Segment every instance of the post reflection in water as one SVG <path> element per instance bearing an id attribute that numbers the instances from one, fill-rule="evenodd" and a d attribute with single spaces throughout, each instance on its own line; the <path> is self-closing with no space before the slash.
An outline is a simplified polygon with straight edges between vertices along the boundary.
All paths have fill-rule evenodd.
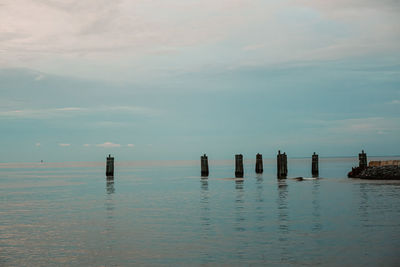
<path id="1" fill-rule="evenodd" d="M 107 259 L 110 263 L 114 262 L 114 257 L 113 248 L 115 241 L 115 220 L 114 216 L 115 206 L 113 196 L 115 192 L 114 183 L 114 179 L 107 179 L 106 184 L 105 210 L 105 229 L 104 233 L 105 245 L 106 250 L 105 251 L 105 255 L 107 255 Z"/>
<path id="2" fill-rule="evenodd" d="M 369 184 L 365 183 L 361 183 L 359 184 L 360 198 L 359 213 L 361 222 L 364 224 L 367 224 L 369 220 L 369 215 L 368 211 L 369 207 L 369 197 L 368 199 Z"/>
<path id="3" fill-rule="evenodd" d="M 263 182 L 263 178 L 262 174 L 258 174 L 256 178 L 256 211 L 257 229 L 260 232 L 264 231 L 265 225 L 265 215 L 263 206 L 264 198 Z"/>
<path id="4" fill-rule="evenodd" d="M 320 193 L 319 191 L 320 187 L 320 183 L 319 179 L 313 181 L 312 194 L 312 199 L 313 213 L 312 211 L 313 219 L 313 226 L 312 230 L 316 232 L 318 232 L 322 230 L 321 218 L 320 213 Z"/>
<path id="5" fill-rule="evenodd" d="M 106 188 L 107 194 L 113 194 L 115 191 L 114 185 L 114 181 L 113 177 L 111 178 L 112 177 L 107 177 Z"/>
<path id="6" fill-rule="evenodd" d="M 245 223 L 246 219 L 245 215 L 245 211 L 244 188 L 244 180 L 241 178 L 237 179 L 235 179 L 236 199 L 235 197 L 235 212 L 234 231 L 237 232 L 236 237 L 238 239 L 236 242 L 237 247 L 236 250 L 236 257 L 239 259 L 243 259 L 245 256 L 244 248 L 245 244 L 238 240 L 242 240 L 244 235 L 246 235 L 245 231 L 246 231 Z"/>
<path id="7" fill-rule="evenodd" d="M 278 191 L 277 206 L 278 226 L 279 224 L 278 231 L 278 239 L 280 247 L 281 261 L 287 262 L 291 254 L 288 249 L 289 245 L 289 218 L 288 209 L 289 211 L 288 202 L 288 187 L 286 179 L 278 179 Z"/>
<path id="8" fill-rule="evenodd" d="M 209 186 L 207 178 L 201 178 L 200 204 L 200 213 L 201 235 L 205 242 L 212 242 L 211 240 L 215 233 L 211 233 L 211 222 L 210 207 L 209 198 L 210 200 L 209 191 Z M 208 249 L 204 249 L 200 251 L 202 260 L 201 259 L 202 264 L 208 264 L 212 259 L 211 257 L 212 253 Z"/>
<path id="9" fill-rule="evenodd" d="M 235 182 L 236 193 L 235 206 L 235 217 L 236 215 L 235 223 L 235 230 L 239 232 L 245 231 L 246 229 L 244 226 L 245 219 L 244 212 L 244 187 L 244 183 L 243 179 L 236 179 Z"/>
<path id="10" fill-rule="evenodd" d="M 200 201 L 201 207 L 201 212 L 200 216 L 202 229 L 205 237 L 207 238 L 210 230 L 210 213 L 209 200 L 209 196 L 208 179 L 206 178 L 202 178 L 201 181 L 201 197 Z"/>

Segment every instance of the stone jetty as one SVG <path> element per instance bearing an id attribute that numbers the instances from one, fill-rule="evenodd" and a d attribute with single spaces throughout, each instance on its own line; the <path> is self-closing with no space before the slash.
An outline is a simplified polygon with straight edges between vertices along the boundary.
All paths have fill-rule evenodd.
<path id="1" fill-rule="evenodd" d="M 400 166 L 392 165 L 384 165 L 386 166 L 382 166 L 368 167 L 364 169 L 358 174 L 356 178 L 366 179 L 385 180 L 400 180 Z"/>
<path id="2" fill-rule="evenodd" d="M 363 150 L 359 155 L 359 166 L 351 169 L 353 170 L 348 173 L 349 178 L 371 179 L 378 180 L 400 180 L 400 160 L 375 161 L 372 161 L 367 164 L 367 157 Z"/>

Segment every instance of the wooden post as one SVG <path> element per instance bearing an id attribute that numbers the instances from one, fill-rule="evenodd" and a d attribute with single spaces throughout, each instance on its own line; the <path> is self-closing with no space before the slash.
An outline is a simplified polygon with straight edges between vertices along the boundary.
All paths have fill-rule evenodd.
<path id="1" fill-rule="evenodd" d="M 235 156 L 235 177 L 238 178 L 243 178 L 244 173 L 243 164 L 243 156 L 242 154 L 238 154 L 236 155 Z"/>
<path id="2" fill-rule="evenodd" d="M 114 174 L 114 157 L 110 157 L 112 156 L 110 154 L 107 158 L 106 170 L 106 174 L 107 178 L 113 178 Z"/>
<path id="3" fill-rule="evenodd" d="M 287 156 L 285 152 L 283 153 L 284 163 L 284 176 L 286 177 L 288 172 L 287 163 Z"/>
<path id="4" fill-rule="evenodd" d="M 259 174 L 259 173 L 263 173 L 263 164 L 262 155 L 258 153 L 256 156 L 256 159 L 255 172 Z"/>
<path id="5" fill-rule="evenodd" d="M 277 157 L 277 174 L 278 178 L 286 178 L 287 176 L 287 157 L 286 153 L 281 154 L 279 149 Z"/>
<path id="6" fill-rule="evenodd" d="M 277 175 L 279 179 L 281 175 L 281 164 L 282 166 L 281 158 L 281 154 L 279 149 L 277 157 Z"/>
<path id="7" fill-rule="evenodd" d="M 318 177 L 319 173 L 318 160 L 318 155 L 314 152 L 312 156 L 312 176 L 314 177 Z"/>
<path id="8" fill-rule="evenodd" d="M 360 152 L 359 155 L 359 168 L 363 169 L 367 168 L 368 165 L 367 160 L 367 156 L 365 152 L 364 151 L 363 149 L 361 154 Z"/>
<path id="9" fill-rule="evenodd" d="M 207 177 L 209 175 L 208 158 L 205 153 L 202 157 L 201 155 L 201 176 Z"/>

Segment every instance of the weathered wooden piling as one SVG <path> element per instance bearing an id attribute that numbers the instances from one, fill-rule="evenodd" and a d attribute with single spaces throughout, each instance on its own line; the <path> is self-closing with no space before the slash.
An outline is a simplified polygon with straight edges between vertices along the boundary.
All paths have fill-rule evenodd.
<path id="1" fill-rule="evenodd" d="M 114 175 L 114 157 L 110 157 L 112 156 L 110 154 L 107 158 L 106 170 L 106 174 L 107 178 L 113 177 Z"/>
<path id="2" fill-rule="evenodd" d="M 259 173 L 263 173 L 263 164 L 262 155 L 258 153 L 256 156 L 256 159 L 255 172 L 259 174 Z"/>
<path id="3" fill-rule="evenodd" d="M 361 154 L 360 152 L 359 155 L 359 168 L 363 169 L 367 168 L 368 165 L 367 160 L 367 156 L 365 152 L 364 151 L 363 149 Z"/>
<path id="4" fill-rule="evenodd" d="M 242 154 L 238 154 L 236 155 L 235 156 L 235 177 L 238 178 L 243 178 L 244 174 L 243 163 L 243 156 Z"/>
<path id="5" fill-rule="evenodd" d="M 286 153 L 281 154 L 279 149 L 277 157 L 277 174 L 278 178 L 286 178 L 287 176 L 287 157 Z"/>
<path id="6" fill-rule="evenodd" d="M 318 177 L 319 173 L 318 161 L 319 159 L 318 160 L 318 155 L 314 152 L 312 156 L 312 176 L 314 177 Z"/>
<path id="7" fill-rule="evenodd" d="M 208 158 L 205 153 L 202 157 L 201 155 L 201 176 L 206 177 L 209 175 Z"/>
<path id="8" fill-rule="evenodd" d="M 288 173 L 287 162 L 287 156 L 285 152 L 283 153 L 284 163 L 284 173 L 285 177 L 286 177 Z"/>

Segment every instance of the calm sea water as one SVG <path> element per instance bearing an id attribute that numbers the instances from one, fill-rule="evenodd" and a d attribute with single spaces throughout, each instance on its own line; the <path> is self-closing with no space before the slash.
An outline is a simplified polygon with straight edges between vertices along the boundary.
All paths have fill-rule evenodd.
<path id="1" fill-rule="evenodd" d="M 0 164 L 0 266 L 115 266 L 148 265 L 314 265 L 339 266 L 400 266 L 400 182 L 367 181 L 346 178 L 346 174 L 358 161 L 354 158 L 321 159 L 320 160 L 320 179 L 307 181 L 277 180 L 275 160 L 264 160 L 265 172 L 261 175 L 254 174 L 254 161 L 245 162 L 245 177 L 243 181 L 233 179 L 234 170 L 233 161 L 210 161 L 210 178 L 200 179 L 200 161 L 145 162 L 116 162 L 116 173 L 114 182 L 107 182 L 104 175 L 105 167 L 103 162 L 23 164 Z M 310 177 L 310 159 L 288 159 L 289 177 Z"/>

